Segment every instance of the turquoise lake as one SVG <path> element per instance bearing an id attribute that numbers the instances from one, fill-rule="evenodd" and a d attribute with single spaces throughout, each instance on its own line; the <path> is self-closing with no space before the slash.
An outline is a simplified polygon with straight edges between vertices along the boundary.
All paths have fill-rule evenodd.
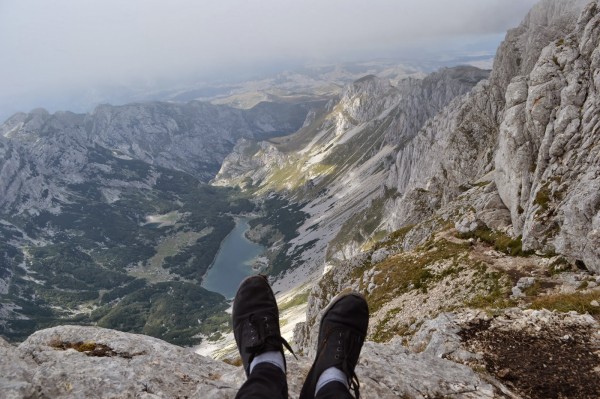
<path id="1" fill-rule="evenodd" d="M 235 227 L 222 243 L 219 251 L 213 263 L 204 277 L 202 283 L 202 287 L 208 290 L 220 293 L 229 299 L 234 297 L 240 282 L 246 277 L 255 273 L 252 268 L 253 261 L 266 249 L 262 246 L 252 242 L 247 239 L 243 234 L 249 229 L 248 218 L 237 218 Z"/>

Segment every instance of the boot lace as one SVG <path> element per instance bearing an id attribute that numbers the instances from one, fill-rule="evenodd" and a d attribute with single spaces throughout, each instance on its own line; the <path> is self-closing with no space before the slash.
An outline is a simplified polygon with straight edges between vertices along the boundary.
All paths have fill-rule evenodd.
<path id="1" fill-rule="evenodd" d="M 297 360 L 297 358 L 289 343 L 279 334 L 278 326 L 279 320 L 274 317 L 270 314 L 251 314 L 248 319 L 247 324 L 250 341 L 248 346 L 246 346 L 246 351 L 251 354 L 249 362 L 251 363 L 255 356 L 266 351 L 273 350 L 279 350 L 283 345 Z"/>

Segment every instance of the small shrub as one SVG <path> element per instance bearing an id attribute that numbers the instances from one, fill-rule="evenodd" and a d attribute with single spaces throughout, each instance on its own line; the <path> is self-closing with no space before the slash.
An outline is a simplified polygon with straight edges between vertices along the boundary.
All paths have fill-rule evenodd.
<path id="1" fill-rule="evenodd" d="M 233 359 L 223 359 L 223 362 L 233 366 L 237 367 L 241 366 L 243 362 L 242 361 L 241 357 L 237 357 Z"/>
<path id="2" fill-rule="evenodd" d="M 535 204 L 539 205 L 541 210 L 543 211 L 547 211 L 549 207 L 549 203 L 551 198 L 551 194 L 548 185 L 544 185 L 536 194 L 536 196 L 534 202 Z"/>
<path id="3" fill-rule="evenodd" d="M 527 256 L 532 254 L 532 251 L 524 251 L 522 247 L 522 240 L 521 236 L 514 239 L 503 233 L 496 231 L 494 231 L 486 227 L 481 227 L 470 233 L 459 233 L 457 237 L 464 239 L 477 238 L 486 243 L 493 246 L 495 250 L 514 256 Z"/>

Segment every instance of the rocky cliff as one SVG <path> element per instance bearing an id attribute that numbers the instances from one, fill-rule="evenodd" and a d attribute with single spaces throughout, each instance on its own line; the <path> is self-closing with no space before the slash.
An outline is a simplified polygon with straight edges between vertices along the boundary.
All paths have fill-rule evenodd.
<path id="1" fill-rule="evenodd" d="M 390 345 L 400 338 L 408 349 L 420 352 L 431 342 L 417 343 L 425 335 L 446 349 L 434 353 L 473 368 L 497 389 L 492 395 L 500 397 L 597 397 L 593 381 L 600 365 L 597 322 L 600 298 L 597 262 L 598 206 L 598 145 L 595 59 L 600 40 L 597 36 L 598 2 L 545 0 L 536 5 L 518 28 L 509 31 L 499 50 L 489 79 L 473 79 L 469 92 L 453 92 L 442 104 L 418 96 L 411 80 L 398 84 L 397 91 L 386 83 L 367 76 L 348 88 L 339 103 L 331 103 L 326 114 L 312 123 L 330 128 L 325 132 L 315 127 L 285 138 L 259 143 L 243 142 L 225 162 L 216 180 L 217 184 L 238 184 L 259 197 L 272 192 L 284 193 L 290 200 L 305 204 L 303 210 L 310 215 L 293 244 L 304 249 L 296 269 L 274 283 L 279 287 L 306 281 L 324 270 L 308 297 L 306 322 L 297 324 L 293 340 L 307 355 L 314 355 L 319 314 L 332 297 L 348 287 L 365 294 L 372 309 L 369 339 Z M 411 103 L 402 103 L 403 112 L 394 113 L 393 103 L 403 101 L 402 90 L 413 93 L 430 113 L 411 112 Z M 437 322 L 449 314 L 461 344 L 454 346 L 448 335 L 438 336 L 432 331 L 445 331 Z M 570 324 L 570 317 L 592 323 L 582 330 Z M 487 316 L 469 318 L 483 310 Z M 367 95 L 356 95 L 361 87 Z"/>
<path id="2" fill-rule="evenodd" d="M 585 10 L 573 31 L 561 37 L 545 48 L 529 75 L 514 77 L 506 91 L 507 109 L 500 127 L 498 150 L 495 158 L 496 180 L 501 198 L 511 212 L 513 234 L 522 235 L 525 248 L 561 253 L 578 260 L 591 270 L 600 272 L 600 156 L 600 138 L 598 131 L 599 82 L 597 81 L 600 31 L 597 27 L 600 16 L 599 4 L 593 3 Z"/>
<path id="3" fill-rule="evenodd" d="M 492 318 L 469 322 L 469 328 L 460 327 L 461 347 L 452 349 L 448 336 L 439 340 L 448 351 L 440 356 L 459 361 L 501 381 L 516 397 L 594 397 L 599 394 L 580 378 L 596 379 L 600 360 L 597 346 L 600 291 L 597 274 L 598 162 L 597 109 L 594 60 L 600 41 L 596 34 L 600 10 L 596 1 L 584 7 L 582 2 L 544 1 L 534 8 L 520 27 L 509 32 L 499 51 L 490 79 L 479 83 L 469 94 L 456 99 L 430 120 L 418 134 L 398 152 L 387 176 L 386 187 L 398 192 L 383 205 L 384 223 L 394 232 L 352 258 L 327 270 L 309 296 L 306 323 L 296 325 L 295 342 L 310 354 L 314 354 L 319 314 L 333 296 L 349 287 L 366 295 L 372 311 L 369 335 L 375 341 L 392 342 L 400 335 L 410 349 L 431 323 L 450 311 L 463 315 L 464 309 L 484 309 Z M 595 326 L 575 338 L 564 329 L 543 323 L 561 319 L 561 325 L 570 317 L 585 317 Z M 591 357 L 581 362 L 571 354 L 580 350 L 566 342 L 578 342 Z M 464 353 L 465 347 L 480 350 L 477 361 Z M 546 379 L 547 370 L 551 375 L 562 377 Z M 439 325 L 429 331 L 442 331 Z"/>
<path id="4" fill-rule="evenodd" d="M 403 397 L 420 398 L 442 397 L 473 398 L 516 398 L 520 394 L 493 377 L 479 374 L 470 368 L 492 357 L 504 373 L 509 374 L 504 367 L 509 365 L 512 379 L 528 376 L 523 368 L 523 350 L 549 352 L 560 358 L 560 362 L 549 363 L 546 377 L 535 376 L 540 394 L 574 394 L 577 398 L 590 397 L 598 394 L 595 371 L 589 369 L 595 360 L 589 351 L 598 349 L 599 336 L 584 340 L 599 325 L 594 319 L 578 315 L 561 316 L 546 312 L 525 312 L 514 310 L 492 318 L 482 313 L 447 313 L 424 324 L 407 343 L 398 338 L 386 344 L 365 342 L 356 372 L 361 383 L 361 397 L 374 399 Z M 16 347 L 0 339 L 0 391 L 5 399 L 30 397 L 83 398 L 233 398 L 245 379 L 242 368 L 195 354 L 191 350 L 175 346 L 154 338 L 93 327 L 63 326 L 37 332 Z M 289 392 L 291 397 L 297 397 L 313 357 L 300 355 L 298 359 L 287 358 Z M 510 351 L 503 347 L 504 341 L 512 339 L 530 339 L 523 347 Z M 548 338 L 562 342 L 560 349 L 537 346 Z M 569 374 L 569 368 L 575 366 L 584 370 L 574 378 Z M 547 382 L 555 384 L 539 389 Z"/>

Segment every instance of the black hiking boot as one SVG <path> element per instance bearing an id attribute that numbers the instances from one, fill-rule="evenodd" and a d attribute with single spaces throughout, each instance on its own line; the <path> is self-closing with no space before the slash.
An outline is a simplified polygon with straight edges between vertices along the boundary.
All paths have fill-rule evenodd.
<path id="1" fill-rule="evenodd" d="M 347 378 L 348 386 L 354 390 L 355 398 L 359 399 L 359 383 L 354 371 L 367 332 L 369 315 L 368 305 L 365 299 L 361 294 L 354 292 L 340 294 L 332 300 L 326 309 L 321 320 L 319 331 L 317 356 L 307 376 L 300 395 L 300 399 L 314 399 L 316 386 L 321 373 L 331 367 L 335 367 L 343 371 Z"/>
<path id="2" fill-rule="evenodd" d="M 249 277 L 242 281 L 234 299 L 232 318 L 233 329 L 237 347 L 241 357 L 246 375 L 249 375 L 251 362 L 256 356 L 269 351 L 278 351 L 283 354 L 284 345 L 293 355 L 292 347 L 280 336 L 279 319 L 279 312 L 275 297 L 266 277 L 261 275 L 256 275 Z"/>

